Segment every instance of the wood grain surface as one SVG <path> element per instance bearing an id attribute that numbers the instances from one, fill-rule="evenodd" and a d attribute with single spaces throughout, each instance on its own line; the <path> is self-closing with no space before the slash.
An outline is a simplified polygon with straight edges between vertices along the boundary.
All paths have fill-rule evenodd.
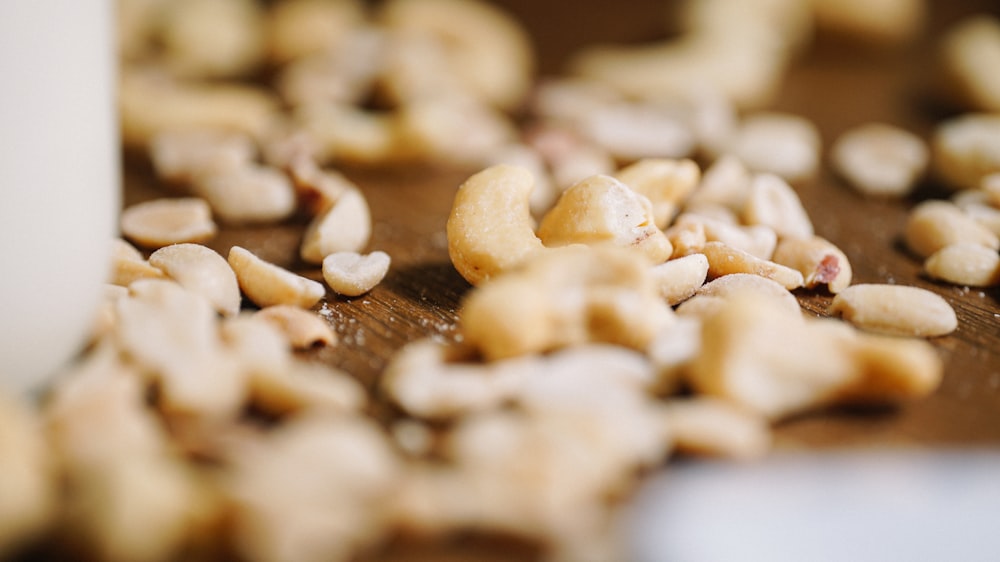
<path id="1" fill-rule="evenodd" d="M 797 189 L 819 233 L 845 250 L 854 268 L 855 282 L 902 283 L 926 288 L 943 296 L 958 312 L 959 328 L 953 335 L 932 340 L 947 366 L 942 387 L 928 399 L 889 409 L 825 411 L 782 422 L 776 429 L 778 449 L 812 449 L 838 447 L 933 446 L 994 446 L 1000 442 L 1000 289 L 969 289 L 931 282 L 920 275 L 920 262 L 901 250 L 900 235 L 908 210 L 921 199 L 945 196 L 940 186 L 930 180 L 908 201 L 865 200 L 826 171 Z M 374 217 L 374 236 L 369 248 L 385 250 L 394 258 L 389 277 L 369 294 L 351 300 L 328 295 L 322 308 L 341 335 L 340 346 L 316 352 L 319 358 L 352 373 L 373 389 L 391 353 L 410 340 L 428 336 L 450 339 L 457 333 L 456 310 L 469 286 L 455 271 L 448 260 L 444 228 L 454 190 L 473 170 L 395 168 L 342 170 L 365 191 Z M 900 125 L 926 137 L 936 122 L 958 110 L 935 100 L 930 58 L 936 36 L 945 25 L 972 11 L 1000 12 L 997 2 L 940 2 L 932 3 L 931 25 L 925 37 L 907 48 L 874 50 L 822 35 L 806 55 L 793 66 L 775 108 L 807 116 L 819 126 L 826 147 L 846 128 L 874 120 Z M 614 3 L 592 0 L 570 3 L 549 1 L 509 0 L 501 3 L 522 20 L 534 36 L 542 74 L 558 73 L 571 51 L 592 41 L 643 41 L 661 36 L 669 26 L 665 3 L 646 0 Z M 296 260 L 303 222 L 273 227 L 223 230 L 210 244 L 222 253 L 237 242 L 265 258 L 319 280 L 321 272 Z M 509 541 L 472 547 L 459 540 L 445 549 L 395 545 L 382 554 L 382 560 L 530 559 L 532 549 Z M 128 158 L 126 204 L 162 195 L 143 158 Z M 803 292 L 799 298 L 804 309 L 821 315 L 830 297 Z"/>

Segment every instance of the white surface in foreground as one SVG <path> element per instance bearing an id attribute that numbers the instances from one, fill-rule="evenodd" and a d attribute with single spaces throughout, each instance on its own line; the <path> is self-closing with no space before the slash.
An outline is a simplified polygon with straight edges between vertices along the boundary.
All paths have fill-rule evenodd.
<path id="1" fill-rule="evenodd" d="M 626 520 L 632 562 L 823 561 L 1000 561 L 1000 452 L 900 452 L 834 453 L 778 456 L 755 464 L 691 463 L 667 470 L 639 491 L 637 504 Z"/>

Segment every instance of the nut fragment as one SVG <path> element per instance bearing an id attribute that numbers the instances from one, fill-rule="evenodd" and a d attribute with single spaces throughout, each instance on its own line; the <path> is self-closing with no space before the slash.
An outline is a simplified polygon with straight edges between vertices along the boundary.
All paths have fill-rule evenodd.
<path id="1" fill-rule="evenodd" d="M 762 225 L 770 227 L 781 237 L 797 237 L 802 238 L 811 237 L 814 232 L 813 225 L 796 192 L 780 177 L 768 174 L 762 174 L 754 177 L 742 211 L 742 219 L 749 225 Z"/>
<path id="2" fill-rule="evenodd" d="M 1000 81 L 993 70 L 1000 64 L 1000 22 L 994 17 L 983 14 L 970 17 L 957 23 L 948 29 L 940 44 L 941 61 L 951 92 L 972 109 L 987 111 L 1000 111 Z"/>
<path id="3" fill-rule="evenodd" d="M 263 166 L 249 165 L 236 168 L 215 171 L 198 177 L 194 180 L 193 190 L 195 194 L 205 199 L 219 218 L 228 223 L 265 223 L 278 222 L 287 218 L 294 212 L 296 203 L 295 193 L 288 177 L 275 169 Z"/>
<path id="4" fill-rule="evenodd" d="M 655 222 L 658 228 L 666 228 L 679 208 L 690 194 L 698 185 L 701 174 L 697 164 L 690 160 L 644 159 L 617 171 L 614 176 L 624 184 L 647 197 L 652 203 Z"/>
<path id="5" fill-rule="evenodd" d="M 827 312 L 841 317 L 864 330 L 890 335 L 902 335 L 926 337 L 946 335 L 957 329 L 957 318 L 954 310 L 943 298 L 927 290 L 909 286 L 874 284 L 859 284 L 846 288 L 835 296 Z"/>
<path id="6" fill-rule="evenodd" d="M 663 414 L 677 449 L 684 453 L 748 460 L 762 457 L 770 449 L 771 437 L 769 425 L 766 419 L 717 398 L 696 398 L 689 400 L 672 400 L 665 405 Z"/>
<path id="7" fill-rule="evenodd" d="M 756 172 L 774 174 L 790 182 L 808 178 L 814 175 L 819 166 L 820 134 L 813 123 L 801 117 L 775 112 L 759 112 L 746 117 L 728 146 L 729 151 L 740 159 L 750 169 Z"/>
<path id="8" fill-rule="evenodd" d="M 924 262 L 924 269 L 931 277 L 959 285 L 979 287 L 991 287 L 1000 284 L 1000 254 L 995 250 L 977 244 L 963 243 L 956 243 L 944 247 L 933 254 Z"/>
<path id="9" fill-rule="evenodd" d="M 325 294 L 325 290 L 320 283 L 295 274 L 276 265 L 266 262 L 242 247 L 232 246 L 228 256 L 228 263 L 235 273 L 241 289 L 248 298 L 260 307 L 284 304 L 307 308 L 317 303 Z"/>
<path id="10" fill-rule="evenodd" d="M 523 168 L 501 164 L 486 169 L 472 176 L 459 187 L 447 223 L 447 234 L 449 255 L 455 268 L 469 283 L 476 285 L 504 271 L 545 247 L 535 234 L 529 206 L 530 195 L 534 181 L 530 172 Z"/>
<path id="11" fill-rule="evenodd" d="M 769 278 L 747 273 L 733 273 L 715 279 L 699 288 L 694 297 L 684 302 L 677 310 L 678 314 L 705 318 L 726 306 L 735 298 L 749 296 L 767 302 L 773 310 L 787 313 L 789 319 L 793 321 L 801 317 L 801 310 L 797 300 L 786 288 Z"/>
<path id="12" fill-rule="evenodd" d="M 1000 172 L 1000 114 L 970 113 L 945 121 L 937 126 L 932 141 L 933 164 L 937 172 L 948 184 L 957 189 L 969 188 L 978 186 L 984 177 L 992 173 Z"/>
<path id="13" fill-rule="evenodd" d="M 226 260 L 213 250 L 199 244 L 176 244 L 159 249 L 149 256 L 149 264 L 161 270 L 187 290 L 204 296 L 218 312 L 225 316 L 235 315 L 240 310 L 241 296 L 236 277 Z"/>
<path id="14" fill-rule="evenodd" d="M 391 260 L 389 255 L 381 251 L 375 251 L 369 254 L 363 255 L 353 252 L 339 252 L 331 254 L 324 259 L 322 267 L 323 277 L 329 287 L 339 294 L 352 297 L 361 295 L 373 289 L 387 274 L 390 266 Z"/>
<path id="15" fill-rule="evenodd" d="M 771 261 L 763 260 L 745 252 L 728 246 L 719 242 L 707 242 L 702 250 L 709 262 L 709 278 L 714 279 L 727 275 L 737 273 L 749 273 L 773 280 L 789 290 L 802 287 L 804 283 L 803 275 L 798 271 Z"/>
<path id="16" fill-rule="evenodd" d="M 478 348 L 487 359 L 498 359 L 590 341 L 610 342 L 642 350 L 662 326 L 672 320 L 672 312 L 664 302 L 650 276 L 648 263 L 639 255 L 619 248 L 570 246 L 552 249 L 529 260 L 516 270 L 495 279 L 472 292 L 464 303 L 459 313 L 467 343 Z"/>
<path id="17" fill-rule="evenodd" d="M 197 198 L 185 198 L 171 199 L 163 198 L 133 205 L 122 212 L 120 225 L 123 235 L 141 246 L 154 249 L 172 244 L 190 242 L 202 242 L 215 236 L 218 229 L 212 220 L 210 207 L 204 200 Z"/>
<path id="18" fill-rule="evenodd" d="M 536 235 L 548 247 L 562 246 L 579 243 L 589 245 L 608 243 L 620 247 L 633 248 L 654 263 L 661 263 L 669 258 L 672 252 L 669 240 L 656 226 L 650 201 L 644 196 L 630 189 L 619 181 L 607 176 L 598 175 L 588 178 L 567 189 L 541 221 Z"/>
<path id="19" fill-rule="evenodd" d="M 919 257 L 926 258 L 944 247 L 958 243 L 973 243 L 995 250 L 1000 249 L 1000 237 L 989 230 L 964 213 L 955 205 L 949 202 L 932 200 L 920 204 L 910 212 L 905 226 L 904 237 L 907 247 Z"/>
<path id="20" fill-rule="evenodd" d="M 706 280 L 709 268 L 708 259 L 702 254 L 697 253 L 670 260 L 655 266 L 651 270 L 654 281 L 662 297 L 672 306 L 678 304 L 695 294 Z"/>
<path id="21" fill-rule="evenodd" d="M 112 272 L 109 282 L 124 287 L 139 279 L 156 279 L 165 277 L 163 271 L 147 262 L 139 251 L 126 241 L 116 237 L 113 241 L 112 260 Z"/>
<path id="22" fill-rule="evenodd" d="M 853 272 L 846 255 L 838 248 L 824 238 L 815 236 L 810 238 L 785 238 L 779 242 L 773 256 L 775 262 L 798 270 L 804 276 L 804 287 L 811 289 L 823 285 L 833 294 L 837 294 L 851 283 Z"/>
<path id="23" fill-rule="evenodd" d="M 929 151 L 925 143 L 917 136 L 903 129 L 882 123 L 868 123 L 845 132 L 832 144 L 830 157 L 833 168 L 856 190 L 865 196 L 898 198 L 908 195 L 926 170 L 929 159 Z"/>
<path id="24" fill-rule="evenodd" d="M 275 305 L 266 307 L 254 314 L 256 316 L 269 322 L 280 330 L 293 348 L 300 349 L 306 349 L 321 345 L 334 345 L 337 341 L 337 336 L 329 324 L 324 320 L 314 313 L 295 306 L 285 305 Z"/>
<path id="25" fill-rule="evenodd" d="M 339 252 L 358 252 L 367 244 L 371 236 L 371 216 L 367 201 L 362 193 L 348 184 L 325 211 L 314 218 L 306 229 L 300 249 L 302 259 L 311 263 L 322 263 L 327 256 Z"/>

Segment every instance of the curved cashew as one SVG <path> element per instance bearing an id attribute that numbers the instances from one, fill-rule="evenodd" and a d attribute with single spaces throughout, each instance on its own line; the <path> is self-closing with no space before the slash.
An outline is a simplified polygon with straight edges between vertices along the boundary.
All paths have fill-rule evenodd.
<path id="1" fill-rule="evenodd" d="M 447 235 L 450 258 L 459 273 L 475 286 L 545 248 L 534 232 L 529 202 L 534 180 L 530 172 L 520 167 L 501 164 L 486 169 L 472 176 L 458 189 L 447 225 Z"/>
<path id="2" fill-rule="evenodd" d="M 673 319 L 673 313 L 661 296 L 653 280 L 648 262 L 633 251 L 604 246 L 592 247 L 571 246 L 549 250 L 530 259 L 515 271 L 511 271 L 472 292 L 459 312 L 467 342 L 476 347 L 490 360 L 516 356 L 592 341 L 613 343 L 644 350 L 658 330 Z"/>

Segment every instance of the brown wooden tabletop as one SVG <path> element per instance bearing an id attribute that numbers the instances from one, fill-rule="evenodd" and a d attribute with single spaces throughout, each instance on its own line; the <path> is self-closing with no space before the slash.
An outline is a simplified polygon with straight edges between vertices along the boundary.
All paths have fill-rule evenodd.
<path id="1" fill-rule="evenodd" d="M 902 201 L 868 200 L 855 193 L 824 169 L 820 176 L 797 187 L 818 232 L 842 248 L 852 263 L 856 282 L 890 282 L 920 286 L 942 295 L 958 312 L 959 325 L 955 334 L 931 340 L 945 361 L 945 379 L 938 392 L 926 399 L 890 409 L 825 411 L 789 420 L 776 427 L 777 448 L 784 449 L 909 445 L 941 447 L 1000 444 L 1000 289 L 970 289 L 932 282 L 920 275 L 920 262 L 903 252 L 899 239 L 908 210 L 921 199 L 946 195 L 932 180 L 919 188 L 916 196 Z M 390 253 L 394 265 L 385 280 L 366 296 L 348 299 L 329 294 L 322 305 L 342 338 L 338 346 L 316 352 L 320 358 L 353 374 L 373 388 L 391 353 L 413 339 L 436 335 L 451 339 L 457 331 L 455 312 L 469 285 L 455 272 L 448 259 L 444 229 L 454 190 L 473 170 L 397 169 L 342 170 L 364 190 L 373 213 L 374 235 L 369 247 Z M 935 123 L 957 110 L 935 101 L 929 57 L 939 30 L 963 15 L 978 11 L 1000 12 L 1000 3 L 984 1 L 932 2 L 929 28 L 923 38 L 904 48 L 874 50 L 820 35 L 811 49 L 792 68 L 775 108 L 806 116 L 818 125 L 826 148 L 846 128 L 874 120 L 897 124 L 926 137 Z M 570 52 L 594 41 L 641 41 L 663 36 L 668 12 L 663 1 L 639 0 L 626 2 L 505 0 L 501 3 L 524 22 L 535 39 L 542 74 L 559 73 Z M 224 254 L 236 242 L 279 264 L 319 280 L 321 271 L 297 261 L 297 249 L 304 223 L 261 228 L 225 229 L 209 244 Z M 445 552 L 390 547 L 385 559 L 467 560 L 473 551 L 476 559 L 523 559 L 531 549 L 505 547 L 468 550 L 460 544 Z M 162 195 L 145 162 L 131 157 L 127 167 L 126 204 Z M 810 293 L 800 295 L 800 303 L 809 311 L 822 312 L 830 297 Z"/>

